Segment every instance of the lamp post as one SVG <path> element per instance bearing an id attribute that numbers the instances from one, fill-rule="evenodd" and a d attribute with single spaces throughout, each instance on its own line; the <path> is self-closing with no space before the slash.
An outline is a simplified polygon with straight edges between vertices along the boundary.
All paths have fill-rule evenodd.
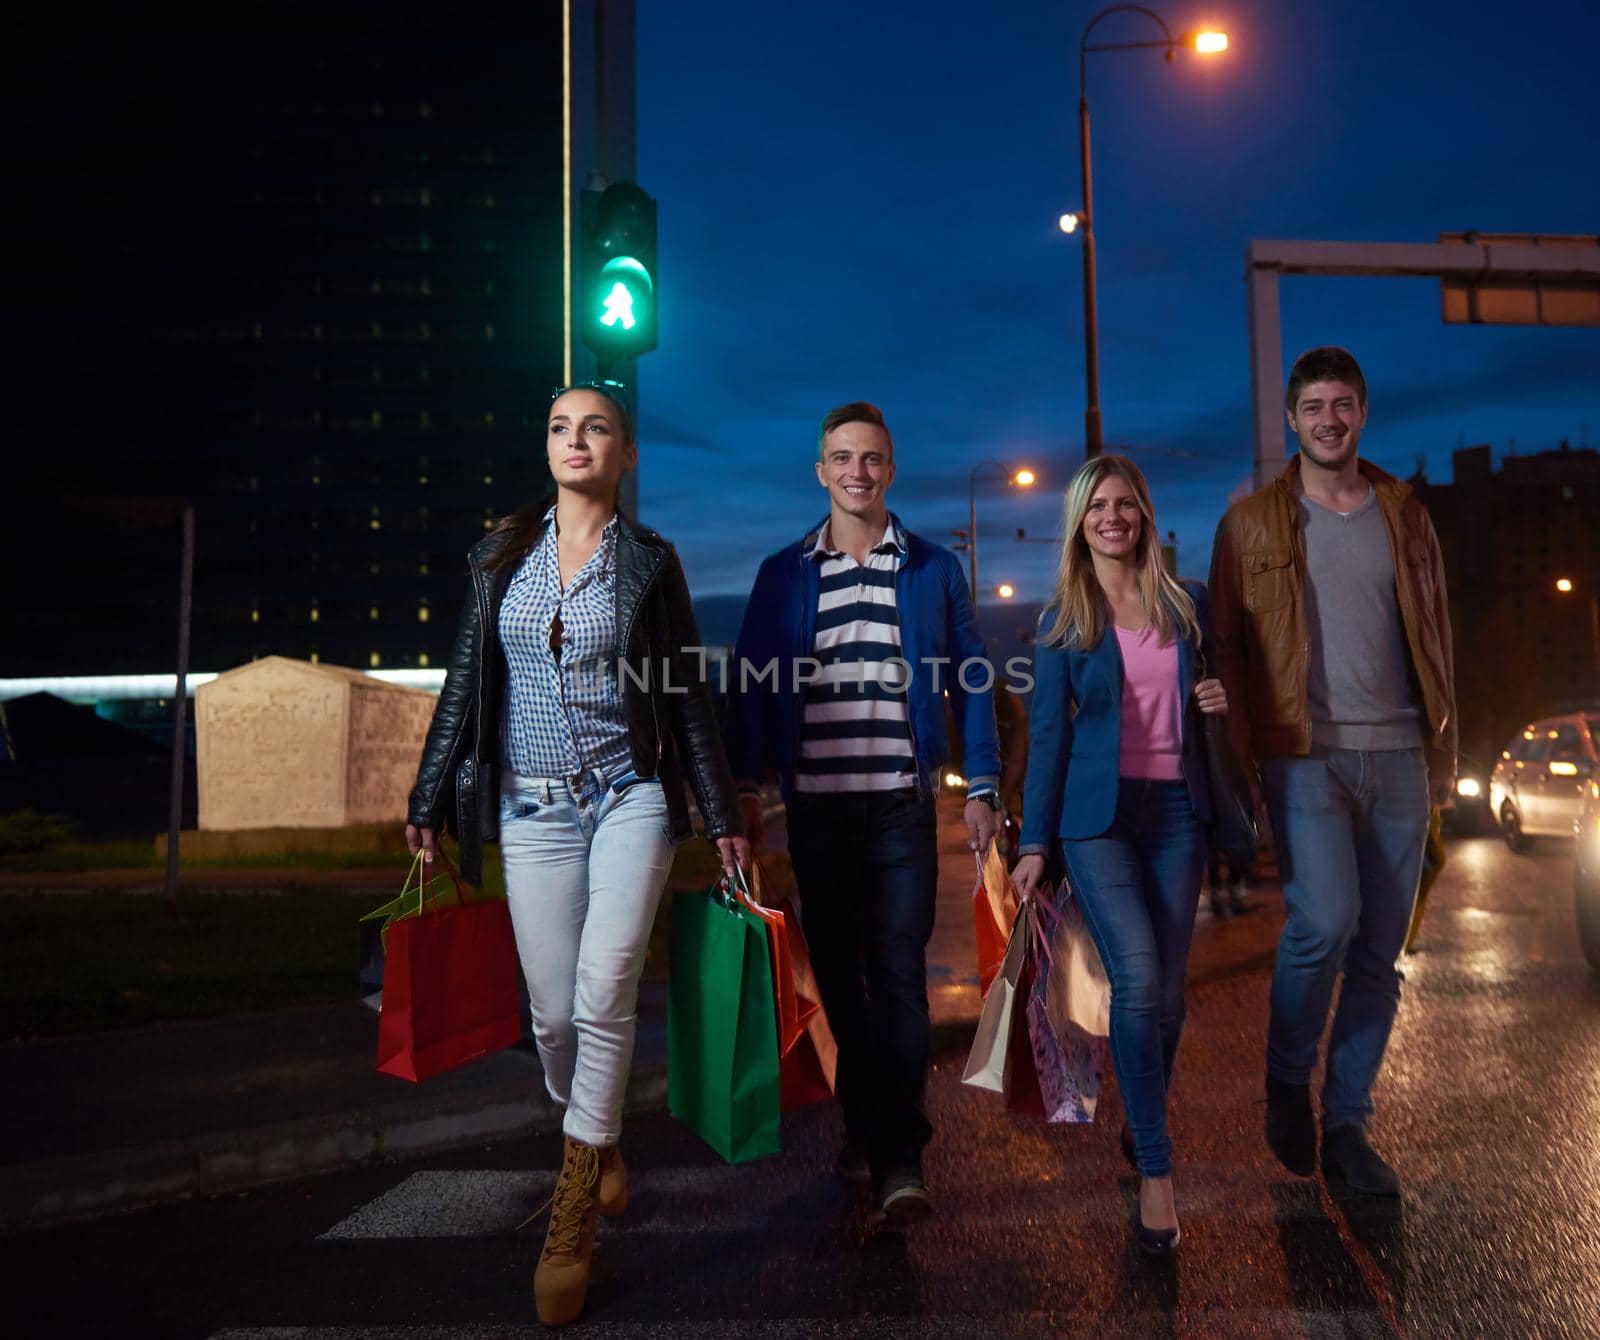
<path id="1" fill-rule="evenodd" d="M 969 477 L 969 526 L 966 536 L 970 565 L 970 587 L 975 613 L 979 604 L 977 527 L 976 508 L 976 485 L 981 473 L 987 470 L 998 470 L 1004 474 L 1009 486 L 1027 488 L 1033 486 L 1036 481 L 1036 474 L 1028 467 L 1012 467 L 997 461 L 986 461 L 974 466 Z"/>
<path id="2" fill-rule="evenodd" d="M 1217 54 L 1227 49 L 1227 35 L 1213 31 L 1188 32 L 1175 39 L 1164 20 L 1148 8 L 1135 4 L 1116 4 L 1100 11 L 1087 24 L 1080 40 L 1080 90 L 1079 113 L 1082 208 L 1076 215 L 1063 215 L 1059 225 L 1067 234 L 1081 227 L 1083 238 L 1083 286 L 1085 341 L 1086 404 L 1085 411 L 1086 459 L 1103 453 L 1102 419 L 1099 398 L 1099 372 L 1095 238 L 1090 139 L 1090 126 L 1086 82 L 1086 56 L 1092 52 L 1155 48 L 1164 49 L 1166 61 L 1174 61 L 1179 44 L 1186 45 L 1200 54 Z M 1148 17 L 1161 28 L 1163 39 L 1090 45 L 1088 39 L 1102 19 L 1122 11 L 1135 11 Z"/>

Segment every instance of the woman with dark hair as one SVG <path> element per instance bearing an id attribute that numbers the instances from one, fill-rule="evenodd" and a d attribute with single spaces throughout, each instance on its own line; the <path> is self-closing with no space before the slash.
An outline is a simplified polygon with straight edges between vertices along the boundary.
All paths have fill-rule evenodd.
<path id="1" fill-rule="evenodd" d="M 1061 842 L 1067 878 L 1106 967 L 1111 989 L 1111 1052 L 1127 1116 L 1122 1147 L 1142 1176 L 1135 1240 L 1149 1255 L 1170 1256 L 1179 1242 L 1166 1118 L 1167 1095 L 1184 1016 L 1184 978 L 1206 849 L 1205 824 L 1212 815 L 1200 736 L 1187 709 L 1191 697 L 1203 713 L 1224 713 L 1227 701 L 1220 680 L 1195 678 L 1198 653 L 1211 663 L 1209 604 L 1203 584 L 1178 582 L 1165 571 L 1149 489 L 1137 465 L 1123 456 L 1100 456 L 1084 464 L 1068 486 L 1057 588 L 1039 623 L 1020 853 L 1014 877 L 1020 895 L 1032 895 L 1042 883 L 1049 844 Z"/>
<path id="2" fill-rule="evenodd" d="M 750 863 L 732 780 L 714 716 L 684 574 L 672 545 L 617 510 L 620 479 L 638 460 L 632 425 L 616 383 L 593 383 L 559 390 L 547 416 L 547 458 L 556 489 L 554 506 L 524 508 L 501 523 L 469 552 L 470 589 L 409 805 L 408 845 L 431 862 L 447 820 L 461 843 L 461 872 L 473 884 L 481 879 L 481 843 L 499 836 L 512 924 L 530 998 L 533 1029 L 550 1096 L 564 1108 L 565 1151 L 533 1288 L 539 1320 L 553 1326 L 576 1319 L 585 1301 L 597 1214 L 620 1215 L 627 1200 L 627 1180 L 618 1145 L 622 1104 L 634 1043 L 637 990 L 653 920 L 677 843 L 692 834 L 682 782 L 687 775 L 726 871 Z"/>

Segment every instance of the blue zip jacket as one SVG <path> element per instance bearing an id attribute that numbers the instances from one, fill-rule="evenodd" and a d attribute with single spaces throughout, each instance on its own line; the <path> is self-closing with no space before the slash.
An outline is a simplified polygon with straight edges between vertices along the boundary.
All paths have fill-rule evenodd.
<path id="1" fill-rule="evenodd" d="M 1046 645 L 1043 636 L 1056 614 L 1049 605 L 1042 614 L 1036 640 L 1028 758 L 1019 851 L 1043 852 L 1055 838 L 1081 839 L 1099 836 L 1108 830 L 1114 820 L 1119 786 L 1123 664 L 1117 637 L 1108 624 L 1097 646 L 1085 649 Z M 1204 824 L 1211 821 L 1209 785 L 1191 697 L 1195 680 L 1195 647 L 1186 638 L 1178 639 L 1178 677 L 1183 710 L 1180 766 L 1197 816 Z M 1211 610 L 1206 588 L 1198 582 L 1181 583 L 1195 603 L 1206 666 L 1214 667 Z"/>
<path id="2" fill-rule="evenodd" d="M 920 789 L 931 793 L 937 768 L 946 759 L 945 690 L 961 737 L 969 793 L 994 789 L 998 782 L 999 756 L 992 685 L 1001 668 L 989 669 L 961 564 L 953 553 L 910 532 L 891 514 L 896 529 L 905 536 L 906 555 L 896 576 L 895 591 L 904 659 L 913 667 L 908 694 L 909 716 Z M 758 571 L 738 639 L 729 681 L 729 756 L 741 789 L 753 789 L 775 762 L 785 798 L 792 795 L 801 734 L 804 692 L 796 692 L 795 663 L 813 655 L 820 581 L 818 560 L 806 558 L 827 518 L 803 538 L 766 558 Z M 957 671 L 965 661 L 982 660 L 966 672 L 967 689 Z M 755 678 L 776 660 L 778 675 Z"/>

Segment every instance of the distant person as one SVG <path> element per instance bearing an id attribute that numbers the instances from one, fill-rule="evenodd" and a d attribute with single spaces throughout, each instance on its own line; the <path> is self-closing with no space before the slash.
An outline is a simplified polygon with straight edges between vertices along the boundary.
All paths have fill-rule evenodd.
<path id="1" fill-rule="evenodd" d="M 687 775 L 725 869 L 748 864 L 749 849 L 696 649 L 699 643 L 683 572 L 672 545 L 617 510 L 619 482 L 638 459 L 632 424 L 614 382 L 564 388 L 550 403 L 546 456 L 557 490 L 553 507 L 527 506 L 503 520 L 469 552 L 470 589 L 409 804 L 408 846 L 433 860 L 447 819 L 460 841 L 462 875 L 480 883 L 482 842 L 499 838 L 511 918 L 530 997 L 533 1029 L 550 1096 L 564 1109 L 565 1151 L 533 1287 L 538 1317 L 551 1326 L 575 1320 L 585 1301 L 597 1214 L 620 1215 L 628 1195 L 619 1141 L 623 1097 L 634 1048 L 637 990 L 652 925 L 677 844 L 692 834 L 682 782 Z"/>
<path id="2" fill-rule="evenodd" d="M 1147 1255 L 1170 1256 L 1180 1243 L 1166 1105 L 1185 1016 L 1184 980 L 1206 851 L 1205 825 L 1212 817 L 1200 735 L 1188 704 L 1213 715 L 1228 710 L 1221 681 L 1195 678 L 1197 652 L 1210 664 L 1209 608 L 1203 585 L 1177 582 L 1166 572 L 1153 506 L 1143 474 L 1130 459 L 1113 455 L 1094 457 L 1076 472 L 1067 490 L 1057 582 L 1039 622 L 1020 853 L 1013 876 L 1020 896 L 1033 895 L 1043 882 L 1049 846 L 1059 841 L 1070 886 L 1104 962 L 1111 988 L 1111 1054 L 1127 1116 L 1122 1147 L 1142 1176 L 1134 1240 Z"/>
<path id="3" fill-rule="evenodd" d="M 1227 920 L 1246 910 L 1246 872 L 1253 854 L 1240 851 L 1227 851 L 1213 844 L 1208 847 L 1207 875 L 1206 880 L 1213 919 L 1218 921 Z"/>
<path id="4" fill-rule="evenodd" d="M 922 1152 L 932 1133 L 922 1106 L 930 1041 L 925 954 L 934 919 L 938 872 L 936 787 L 947 749 L 944 694 L 947 689 L 960 735 L 968 784 L 965 821 L 972 849 L 985 852 L 998 827 L 998 761 L 992 679 L 960 562 L 948 551 L 908 531 L 885 504 L 896 470 L 892 437 L 877 406 L 860 401 L 831 410 L 821 421 L 815 474 L 829 498 L 829 512 L 805 537 L 770 556 L 759 568 L 737 644 L 730 694 L 730 751 L 751 838 L 758 846 L 764 836 L 757 786 L 774 765 L 787 803 L 788 842 L 800 896 L 801 915 L 826 1013 L 838 1044 L 837 1089 L 847 1133 L 835 1170 L 846 1181 L 873 1181 L 874 1220 L 905 1224 L 927 1216 L 933 1205 L 923 1177 Z"/>
<path id="5" fill-rule="evenodd" d="M 1399 1177 L 1366 1139 L 1374 1087 L 1398 1007 L 1402 974 L 1396 969 L 1417 893 L 1431 806 L 1450 797 L 1457 758 L 1451 632 L 1440 548 L 1428 514 L 1410 487 L 1357 455 L 1368 412 L 1366 383 L 1352 354 L 1325 346 L 1301 355 L 1287 380 L 1286 410 L 1300 450 L 1280 478 L 1228 509 L 1216 535 L 1211 580 L 1218 639 L 1218 665 L 1233 708 L 1231 727 L 1242 759 L 1256 759 L 1278 849 L 1286 915 L 1274 969 L 1266 1060 L 1266 1138 L 1277 1158 L 1294 1174 L 1310 1176 L 1318 1165 L 1317 1134 L 1309 1085 L 1337 978 L 1344 973 L 1321 1094 L 1323 1172 L 1366 1194 L 1398 1195 Z"/>

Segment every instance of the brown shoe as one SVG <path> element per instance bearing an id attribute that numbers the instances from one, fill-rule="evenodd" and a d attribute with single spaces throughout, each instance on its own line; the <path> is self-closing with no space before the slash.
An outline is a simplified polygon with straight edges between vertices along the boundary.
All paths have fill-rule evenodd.
<path id="1" fill-rule="evenodd" d="M 552 1199 L 552 1209 L 546 1240 L 533 1278 L 537 1316 L 546 1326 L 561 1326 L 577 1319 L 583 1309 L 588 1285 L 596 1222 L 596 1195 L 600 1174 L 600 1150 L 567 1137 L 563 1163 Z"/>
<path id="2" fill-rule="evenodd" d="M 614 1218 L 623 1215 L 628 1202 L 629 1185 L 627 1171 L 620 1153 L 620 1144 L 600 1148 L 599 1167 L 600 1171 L 596 1202 L 597 1211 L 603 1217 Z"/>

